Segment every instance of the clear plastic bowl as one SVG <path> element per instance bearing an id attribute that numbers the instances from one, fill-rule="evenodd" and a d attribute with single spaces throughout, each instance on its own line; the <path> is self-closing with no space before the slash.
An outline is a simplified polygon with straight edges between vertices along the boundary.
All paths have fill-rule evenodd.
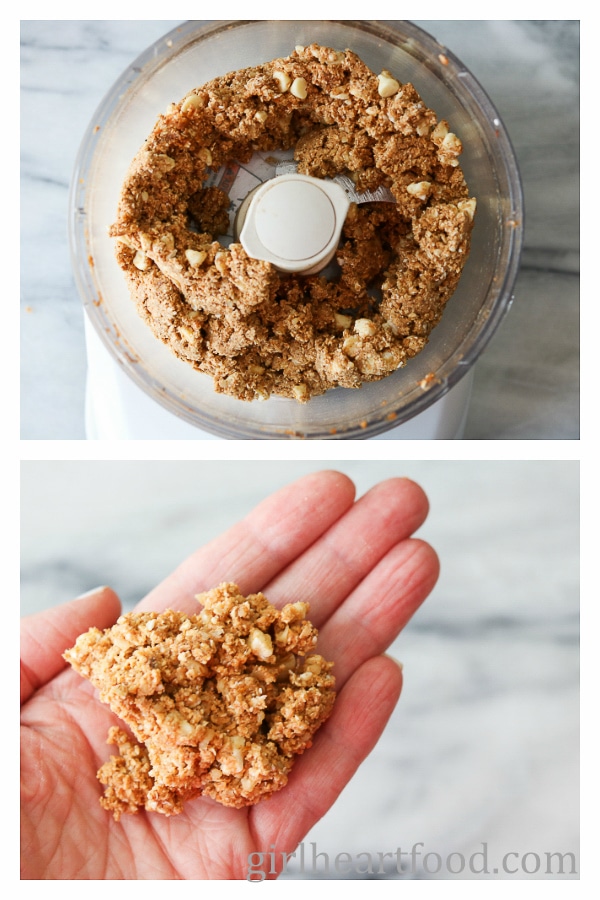
<path id="1" fill-rule="evenodd" d="M 87 314 L 114 359 L 143 391 L 173 414 L 203 430 L 227 439 L 364 439 L 400 425 L 442 398 L 473 366 L 510 306 L 523 238 L 523 200 L 516 157 L 500 117 L 478 82 L 457 58 L 423 30 L 407 22 L 388 27 L 385 23 L 364 21 L 239 21 L 204 24 L 191 21 L 165 35 L 136 59 L 106 95 L 90 123 L 80 149 L 72 181 L 70 205 L 70 241 L 74 273 Z M 138 316 L 114 256 L 114 245 L 106 230 L 114 222 L 120 190 L 128 165 L 154 127 L 158 115 L 194 87 L 226 72 L 290 54 L 295 46 L 315 42 L 338 49 L 352 48 L 376 73 L 387 68 L 402 82 L 411 82 L 437 117 L 447 119 L 464 144 L 461 165 L 471 192 L 478 200 L 471 252 L 458 287 L 425 349 L 402 369 L 380 381 L 363 385 L 360 389 L 335 389 L 304 404 L 274 396 L 266 401 L 245 402 L 214 392 L 212 379 L 175 357 Z"/>

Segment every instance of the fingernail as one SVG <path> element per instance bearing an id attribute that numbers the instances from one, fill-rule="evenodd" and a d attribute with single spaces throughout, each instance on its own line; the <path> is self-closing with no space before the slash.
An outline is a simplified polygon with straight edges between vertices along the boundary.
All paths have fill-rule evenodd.
<path id="1" fill-rule="evenodd" d="M 396 664 L 402 672 L 404 668 L 404 664 L 400 661 L 390 654 L 386 653 L 385 656 L 391 660 L 396 663 Z"/>
<path id="2" fill-rule="evenodd" d="M 78 595 L 77 599 L 83 599 L 97 594 L 106 590 L 108 586 L 102 585 L 87 591 L 85 593 Z"/>

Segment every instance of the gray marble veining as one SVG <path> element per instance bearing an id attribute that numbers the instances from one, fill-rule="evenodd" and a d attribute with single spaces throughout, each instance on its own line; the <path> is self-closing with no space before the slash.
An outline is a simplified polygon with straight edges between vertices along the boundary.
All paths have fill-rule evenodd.
<path id="1" fill-rule="evenodd" d="M 498 109 L 514 144 L 522 175 L 526 207 L 525 246 L 512 309 L 477 365 L 473 398 L 465 434 L 465 439 L 577 439 L 579 435 L 578 382 L 578 280 L 579 26 L 576 21 L 421 21 L 417 22 L 462 60 L 483 86 Z M 150 44 L 179 23 L 174 21 L 23 21 L 21 22 L 22 286 L 22 439 L 84 439 L 84 402 L 86 362 L 82 307 L 74 282 L 67 243 L 68 190 L 78 148 L 94 110 L 127 65 Z"/>

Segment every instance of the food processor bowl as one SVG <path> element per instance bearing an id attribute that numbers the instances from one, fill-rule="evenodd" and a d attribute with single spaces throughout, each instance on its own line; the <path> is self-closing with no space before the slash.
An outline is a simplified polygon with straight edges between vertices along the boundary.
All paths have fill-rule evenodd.
<path id="1" fill-rule="evenodd" d="M 485 92 L 464 65 L 425 31 L 408 22 L 340 21 L 221 21 L 206 23 L 190 21 L 171 31 L 141 54 L 114 84 L 92 118 L 79 151 L 71 187 L 69 228 L 73 270 L 87 315 L 110 355 L 142 391 L 171 413 L 199 429 L 225 439 L 364 439 L 383 433 L 413 418 L 444 397 L 469 371 L 493 335 L 511 303 L 523 238 L 523 200 L 516 158 L 503 123 Z M 296 45 L 315 43 L 338 49 L 352 49 L 375 73 L 387 68 L 400 82 L 410 82 L 439 119 L 446 119 L 462 142 L 461 168 L 477 207 L 470 254 L 456 290 L 424 349 L 394 374 L 356 389 L 336 388 L 305 403 L 273 396 L 263 401 L 246 402 L 215 392 L 212 379 L 178 358 L 156 338 L 138 314 L 117 261 L 108 229 L 115 219 L 120 190 L 130 162 L 152 130 L 159 115 L 194 88 L 215 77 L 291 53 Z"/>

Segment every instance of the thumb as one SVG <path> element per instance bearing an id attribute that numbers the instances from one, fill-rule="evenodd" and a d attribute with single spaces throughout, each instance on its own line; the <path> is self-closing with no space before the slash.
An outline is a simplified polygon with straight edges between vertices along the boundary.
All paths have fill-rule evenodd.
<path id="1" fill-rule="evenodd" d="M 110 587 L 99 587 L 74 600 L 48 610 L 21 619 L 21 704 L 27 701 L 34 692 L 57 675 L 67 664 L 62 657 L 63 652 L 71 646 L 79 635 L 91 627 L 105 628 L 113 625 L 121 610 L 121 603 L 115 592 Z"/>

